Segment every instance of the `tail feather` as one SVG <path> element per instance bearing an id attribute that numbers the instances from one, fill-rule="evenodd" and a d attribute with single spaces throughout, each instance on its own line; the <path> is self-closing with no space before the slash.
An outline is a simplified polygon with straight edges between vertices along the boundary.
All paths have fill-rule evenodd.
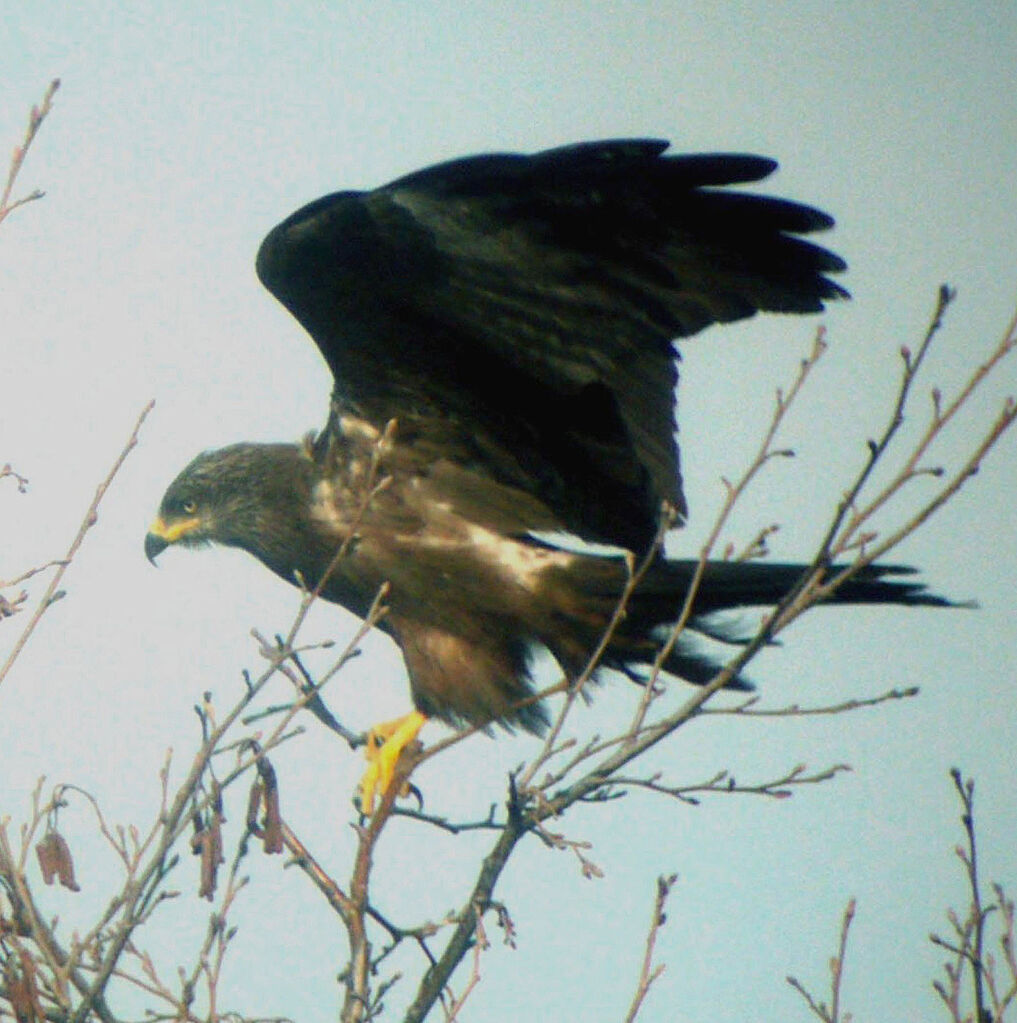
<path id="1" fill-rule="evenodd" d="M 802 578 L 810 566 L 798 563 L 710 562 L 706 565 L 692 610 L 697 615 L 743 607 L 776 605 Z M 916 570 L 909 566 L 872 564 L 862 569 L 837 590 L 827 602 L 839 604 L 895 604 L 913 606 L 955 606 L 950 600 L 927 591 L 926 585 L 915 578 Z M 683 601 L 695 574 L 698 562 L 692 561 L 660 561 L 651 568 L 636 597 L 646 596 L 651 603 L 661 604 L 662 621 L 674 616 L 673 603 L 669 612 L 664 605 L 679 597 Z M 837 574 L 848 566 L 832 566 L 827 577 Z"/>
<path id="2" fill-rule="evenodd" d="M 686 629 L 663 665 L 664 670 L 697 685 L 707 684 L 721 668 L 724 660 L 710 655 L 694 638 L 694 634 L 727 645 L 744 645 L 753 639 L 754 631 L 745 629 L 739 622 L 724 618 L 722 613 L 742 608 L 775 606 L 801 581 L 809 568 L 808 564 L 758 562 L 711 562 L 706 565 L 697 590 Z M 636 667 L 652 665 L 660 646 L 662 629 L 678 619 L 699 564 L 694 560 L 661 560 L 651 566 L 627 605 L 626 614 L 603 658 L 603 665 L 621 670 L 632 677 L 646 677 Z M 826 603 L 949 607 L 964 606 L 927 590 L 910 566 L 872 564 L 860 570 L 829 597 Z M 590 558 L 573 565 L 574 579 L 586 596 L 602 608 L 605 601 L 618 599 L 620 561 Z M 736 676 L 728 688 L 744 690 L 755 688 L 745 676 Z M 829 577 L 848 566 L 832 566 Z M 615 571 L 604 571 L 612 561 Z"/>

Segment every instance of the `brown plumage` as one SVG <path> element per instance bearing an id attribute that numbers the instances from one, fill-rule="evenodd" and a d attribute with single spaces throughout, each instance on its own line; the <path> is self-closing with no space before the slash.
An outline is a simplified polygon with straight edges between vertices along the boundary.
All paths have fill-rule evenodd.
<path id="1" fill-rule="evenodd" d="M 382 583 L 390 583 L 389 610 L 381 624 L 403 651 L 416 708 L 447 720 L 543 727 L 545 711 L 530 702 L 528 663 L 533 647 L 547 647 L 570 679 L 580 673 L 614 610 L 626 578 L 622 557 L 569 551 L 553 540 L 558 533 L 644 552 L 654 535 L 662 502 L 685 516 L 675 435 L 675 339 L 760 311 L 813 312 L 846 293 L 826 275 L 844 269 L 840 258 L 800 237 L 833 222 L 816 209 L 725 187 L 766 177 L 776 164 L 750 155 L 667 156 L 662 141 L 637 140 L 583 144 L 529 156 L 503 154 L 469 158 L 421 171 L 370 192 L 329 195 L 296 212 L 267 235 L 258 257 L 258 274 L 310 332 L 336 379 L 327 425 L 308 445 L 240 445 L 200 455 L 172 482 L 145 546 L 150 558 L 170 543 L 218 542 L 247 549 L 283 578 L 317 586 L 340 544 L 349 544 L 322 587 L 322 595 L 363 617 Z M 602 663 L 635 675 L 656 656 L 658 627 L 674 619 L 684 600 L 694 563 L 659 559 L 650 569 Z M 690 629 L 736 641 L 712 615 L 730 607 L 777 602 L 802 571 L 801 565 L 713 564 L 704 578 Z M 838 602 L 942 603 L 892 567 L 872 567 L 839 592 Z M 665 667 L 692 682 L 706 682 L 716 665 L 684 636 Z"/>

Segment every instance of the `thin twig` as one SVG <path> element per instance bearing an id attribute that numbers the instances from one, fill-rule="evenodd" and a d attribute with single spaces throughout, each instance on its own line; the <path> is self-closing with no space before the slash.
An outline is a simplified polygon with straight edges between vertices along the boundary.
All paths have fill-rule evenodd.
<path id="1" fill-rule="evenodd" d="M 829 965 L 831 976 L 831 992 L 829 1005 L 814 998 L 797 978 L 789 975 L 786 979 L 788 984 L 799 993 L 815 1016 L 825 1023 L 850 1023 L 852 1015 L 841 1010 L 841 1000 L 843 976 L 849 930 L 856 911 L 856 902 L 851 898 L 845 910 L 842 921 L 837 955 L 831 958 Z"/>
<path id="2" fill-rule="evenodd" d="M 984 906 L 979 877 L 978 856 L 974 815 L 974 783 L 972 779 L 965 779 L 956 767 L 950 773 L 956 791 L 962 803 L 962 820 L 967 847 L 957 846 L 956 853 L 964 867 L 970 894 L 969 910 L 963 919 L 951 910 L 948 916 L 957 939 L 956 944 L 935 934 L 929 936 L 932 943 L 951 953 L 954 962 L 943 965 L 948 982 L 934 981 L 933 986 L 957 1023 L 969 1017 L 961 1005 L 963 993 L 963 974 L 968 970 L 971 978 L 975 1023 L 991 1023 L 1002 1018 L 1002 1013 L 1017 992 L 1017 963 L 1013 958 L 1013 908 L 997 885 L 996 893 L 998 901 L 996 905 Z M 994 958 L 985 954 L 986 923 L 994 911 L 1000 911 L 1004 922 L 1002 944 L 1005 960 L 1010 967 L 1015 985 L 1001 998 L 997 988 Z M 987 1007 L 991 1000 L 993 1012 Z"/>
<path id="3" fill-rule="evenodd" d="M 615 775 L 610 780 L 610 787 L 637 788 L 676 798 L 683 802 L 695 805 L 699 802 L 693 795 L 697 793 L 747 794 L 779 799 L 791 797 L 793 788 L 806 785 L 821 784 L 831 780 L 837 775 L 852 770 L 847 764 L 838 764 L 809 775 L 804 764 L 798 764 L 779 779 L 752 785 L 739 784 L 727 770 L 720 771 L 703 783 L 671 786 L 661 784 L 659 774 L 644 778 Z"/>
<path id="4" fill-rule="evenodd" d="M 703 707 L 700 713 L 704 715 L 728 715 L 763 718 L 792 716 L 797 717 L 835 715 L 877 706 L 890 702 L 910 699 L 919 696 L 920 690 L 917 686 L 905 688 L 894 688 L 874 697 L 854 698 L 835 704 L 815 706 L 804 706 L 800 704 L 792 704 L 782 707 L 769 708 L 756 706 L 761 698 L 758 694 L 754 694 L 735 707 Z"/>
<path id="5" fill-rule="evenodd" d="M 573 752 L 567 768 L 548 777 L 538 788 L 510 785 L 509 811 L 505 828 L 486 860 L 460 915 L 460 922 L 441 956 L 424 977 L 407 1018 L 408 1023 L 422 1020 L 441 992 L 447 979 L 468 948 L 473 925 L 473 907 L 489 901 L 501 872 L 519 839 L 529 830 L 541 831 L 541 822 L 581 801 L 604 796 L 624 766 L 698 714 L 715 693 L 737 677 L 749 660 L 797 616 L 831 594 L 874 556 L 868 547 L 850 567 L 827 581 L 823 577 L 831 560 L 832 543 L 847 515 L 854 510 L 856 498 L 896 433 L 918 369 L 936 332 L 950 293 L 944 289 L 933 321 L 916 358 L 905 352 L 906 371 L 889 424 L 880 440 L 870 446 L 871 456 L 848 489 L 811 566 L 805 569 L 799 583 L 778 603 L 756 633 L 707 685 L 699 689 L 672 712 L 653 722 L 645 721 L 645 708 L 652 697 L 641 693 L 639 710 L 625 736 L 588 743 Z M 728 497 L 702 553 L 700 565 L 670 641 L 672 646 L 693 612 L 697 584 L 727 513 L 754 476 L 770 459 L 788 453 L 774 446 L 776 431 L 814 363 L 824 350 L 821 334 L 787 398 L 778 393 L 777 407 L 756 458 L 737 485 L 728 484 Z M 960 471 L 878 550 L 882 554 L 916 529 L 960 488 L 1017 415 L 1009 402 Z M 1016 343 L 1011 326 L 999 348 L 963 388 L 956 407 L 968 402 L 977 386 Z M 858 700 L 802 713 L 833 713 L 913 695 L 914 689 L 896 689 L 870 700 Z M 837 1001 L 834 1009 L 842 1022 L 849 1018 L 840 1009 L 839 990 L 850 912 L 845 917 L 837 977 Z M 568 771 L 596 756 L 600 756 L 579 778 L 549 794 L 547 788 L 563 782 Z M 537 755 L 544 763 L 549 755 L 572 749 L 576 743 L 554 741 Z M 660 654 L 656 668 L 663 666 L 671 646 Z M 760 716 L 794 712 L 789 711 L 759 711 Z M 900 473 L 900 487 L 912 476 Z M 840 765 L 822 777 L 829 778 L 845 765 Z M 534 778 L 532 764 L 523 777 Z M 918 471 L 916 460 L 910 468 L 911 475 Z M 751 714 L 746 704 L 741 712 Z"/>
<path id="6" fill-rule="evenodd" d="M 54 96 L 60 85 L 60 79 L 53 79 L 44 94 L 41 104 L 32 107 L 26 132 L 21 145 L 14 150 L 5 186 L 0 194 L 0 224 L 14 209 L 43 197 L 44 193 L 38 189 L 19 199 L 11 201 L 11 196 L 15 182 L 28 152 L 44 120 L 51 110 Z"/>
<path id="7" fill-rule="evenodd" d="M 669 895 L 677 879 L 677 875 L 673 874 L 666 877 L 661 875 L 657 880 L 656 893 L 637 988 L 624 1023 L 634 1023 L 652 984 L 658 979 L 665 969 L 663 964 L 653 965 L 653 956 L 656 942 L 660 929 L 666 921 L 665 907 Z"/>
<path id="8" fill-rule="evenodd" d="M 1 684 L 45 612 L 57 598 L 58 589 L 65 573 L 76 555 L 88 532 L 97 520 L 99 505 L 127 457 L 137 444 L 140 430 L 147 416 L 155 405 L 154 401 L 150 401 L 141 412 L 127 441 L 104 480 L 98 485 L 95 495 L 64 558 L 58 564 L 57 570 L 29 620 L 0 669 L 0 680 Z"/>

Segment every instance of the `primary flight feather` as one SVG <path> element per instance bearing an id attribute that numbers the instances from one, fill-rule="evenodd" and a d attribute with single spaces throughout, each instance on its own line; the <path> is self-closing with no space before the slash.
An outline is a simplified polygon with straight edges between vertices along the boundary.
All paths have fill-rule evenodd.
<path id="1" fill-rule="evenodd" d="M 310 333 L 335 377 L 326 427 L 306 444 L 241 444 L 200 455 L 170 484 L 145 545 L 151 559 L 169 544 L 221 543 L 246 549 L 285 579 L 321 587 L 321 595 L 364 617 L 382 583 L 389 583 L 388 610 L 380 624 L 403 652 L 416 710 L 398 731 L 397 746 L 411 739 L 425 717 L 482 724 L 494 721 L 540 731 L 547 717 L 532 695 L 527 665 L 534 646 L 547 648 L 570 679 L 582 672 L 617 604 L 627 577 L 623 557 L 567 549 L 552 541 L 557 533 L 644 553 L 653 541 L 664 504 L 682 521 L 686 513 L 675 434 L 676 342 L 714 323 L 738 320 L 759 311 L 811 313 L 847 293 L 828 276 L 844 269 L 842 259 L 804 237 L 832 225 L 831 217 L 811 207 L 728 187 L 765 178 L 775 162 L 749 155 L 669 155 L 661 140 L 623 140 L 578 144 L 531 155 L 491 154 L 443 163 L 366 192 L 339 192 L 308 204 L 270 231 L 257 255 L 258 276 Z M 657 627 L 676 619 L 696 563 L 658 558 L 648 572 L 601 662 L 634 675 L 657 656 Z M 716 563 L 703 576 L 689 628 L 716 637 L 715 611 L 779 601 L 804 566 L 762 563 Z M 837 602 L 943 604 L 895 567 L 872 566 L 842 587 Z M 685 634 L 664 667 L 696 684 L 709 680 L 717 665 Z"/>

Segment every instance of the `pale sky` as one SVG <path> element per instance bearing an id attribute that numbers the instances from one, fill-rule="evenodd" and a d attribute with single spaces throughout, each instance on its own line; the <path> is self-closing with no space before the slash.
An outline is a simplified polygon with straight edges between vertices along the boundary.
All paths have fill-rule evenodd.
<path id="1" fill-rule="evenodd" d="M 742 2 L 553 3 L 103 4 L 35 3 L 6 12 L 0 69 L 0 152 L 19 142 L 28 109 L 55 75 L 64 83 L 19 182 L 48 194 L 0 226 L 2 426 L 0 457 L 32 481 L 26 496 L 0 482 L 0 579 L 61 555 L 144 403 L 158 403 L 42 627 L 0 690 L 0 812 L 22 820 L 38 775 L 86 786 L 116 821 L 142 823 L 154 810 L 164 750 L 174 747 L 180 773 L 199 739 L 192 706 L 206 689 L 225 707 L 259 659 L 249 630 L 286 631 L 300 597 L 248 556 L 233 551 L 167 552 L 154 572 L 142 556 L 142 538 L 166 484 L 197 451 L 238 440 L 293 440 L 324 422 L 330 379 L 312 343 L 255 279 L 252 261 L 262 235 L 301 203 L 340 188 L 370 187 L 437 160 L 487 150 L 533 150 L 586 138 L 643 135 L 671 138 L 677 150 L 759 152 L 782 161 L 766 190 L 828 209 L 839 223 L 823 241 L 847 258 L 852 299 L 825 315 L 831 348 L 787 430 L 798 457 L 775 466 L 745 500 L 728 534 L 738 544 L 776 520 L 775 557 L 808 558 L 830 511 L 891 405 L 901 344 L 917 345 L 942 280 L 959 290 L 908 429 L 916 437 L 934 384 L 951 392 L 997 340 L 1017 301 L 1013 55 L 1017 50 L 1017 10 L 1012 3 Z M 898 552 L 941 593 L 982 603 L 980 611 L 819 610 L 752 666 L 768 705 L 832 702 L 920 684 L 919 699 L 852 715 L 776 722 L 710 718 L 661 747 L 645 765 L 675 783 L 700 781 L 727 767 L 743 782 L 773 779 L 801 761 L 816 769 L 846 761 L 855 771 L 782 802 L 716 796 L 695 809 L 643 796 L 568 815 L 560 830 L 589 842 L 604 879 L 584 881 L 572 857 L 526 841 L 498 890 L 518 926 L 518 949 L 492 948 L 465 1020 L 622 1020 L 634 987 L 657 874 L 680 874 L 656 954 L 666 965 L 641 1020 L 805 1020 L 808 1015 L 783 978 L 793 972 L 822 994 L 845 902 L 858 898 L 844 997 L 856 1019 L 938 1019 L 931 981 L 942 959 L 926 938 L 965 897 L 953 849 L 961 836 L 947 770 L 955 764 L 976 778 L 984 878 L 1017 886 L 1017 682 L 1013 665 L 1014 475 L 1017 436 L 1009 436 L 959 498 Z M 773 318 L 711 331 L 684 343 L 679 420 L 691 522 L 670 549 L 694 555 L 722 499 L 721 476 L 738 474 L 756 445 L 776 387 L 787 384 L 810 343 L 816 321 Z M 344 932 L 303 878 L 256 854 L 248 864 L 256 881 L 235 912 L 240 929 L 224 1002 L 242 1011 L 312 1021 L 334 1019 Z M 490 840 L 468 835 L 452 839 L 397 820 L 380 846 L 376 895 L 402 924 L 440 918 L 460 901 Z M 349 873 L 351 794 L 362 764 L 308 721 L 308 735 L 276 756 L 288 822 L 342 879 Z M 430 810 L 467 820 L 504 799 L 504 775 L 536 749 L 532 738 L 466 742 L 418 773 Z M 410 709 L 401 663 L 387 639 L 375 636 L 327 694 L 338 715 L 358 729 Z M 89 816 L 77 806 L 62 820 L 78 858 L 82 894 L 47 893 L 47 909 L 76 926 L 108 898 L 109 858 L 94 846 Z M 208 920 L 189 861 L 176 879 L 185 894 L 146 939 L 171 975 Z M 1016 362 L 1003 368 L 937 455 L 952 466 L 1017 385 Z M 573 720 L 579 736 L 611 728 L 632 695 L 615 679 Z M 343 610 L 317 607 L 304 638 L 346 640 L 357 624 Z M 389 995 L 394 1020 L 414 986 L 406 980 Z M 2 656 L 25 617 L 0 622 Z M 240 791 L 232 793 L 231 837 L 244 816 Z"/>

